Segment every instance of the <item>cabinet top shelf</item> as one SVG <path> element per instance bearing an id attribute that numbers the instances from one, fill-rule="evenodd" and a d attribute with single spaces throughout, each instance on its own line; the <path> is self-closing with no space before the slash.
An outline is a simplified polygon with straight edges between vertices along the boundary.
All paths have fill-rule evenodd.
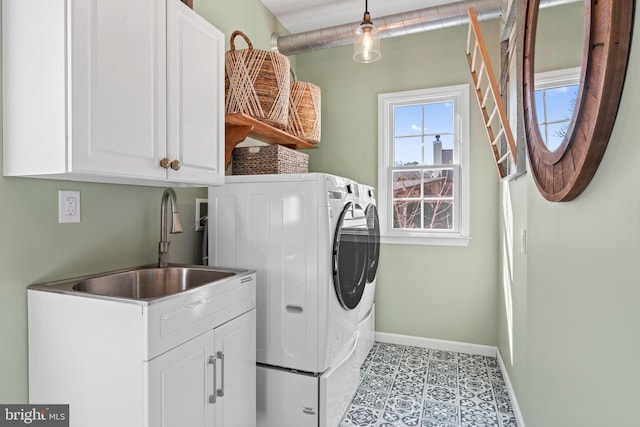
<path id="1" fill-rule="evenodd" d="M 235 126 L 251 126 L 252 129 L 247 136 L 270 144 L 280 144 L 295 149 L 314 149 L 316 146 L 290 134 L 242 113 L 233 113 L 231 114 L 226 114 L 225 121 L 226 127 Z"/>

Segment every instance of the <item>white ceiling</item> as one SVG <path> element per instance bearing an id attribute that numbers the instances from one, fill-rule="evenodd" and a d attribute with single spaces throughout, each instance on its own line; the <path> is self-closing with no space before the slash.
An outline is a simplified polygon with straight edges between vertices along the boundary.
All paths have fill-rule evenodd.
<path id="1" fill-rule="evenodd" d="M 357 22 L 362 19 L 365 8 L 365 0 L 260 0 L 267 7 L 292 34 L 339 25 Z M 373 22 L 375 23 L 376 16 L 381 17 L 417 10 L 429 8 L 440 5 L 459 2 L 461 0 L 369 0 L 368 7 Z"/>

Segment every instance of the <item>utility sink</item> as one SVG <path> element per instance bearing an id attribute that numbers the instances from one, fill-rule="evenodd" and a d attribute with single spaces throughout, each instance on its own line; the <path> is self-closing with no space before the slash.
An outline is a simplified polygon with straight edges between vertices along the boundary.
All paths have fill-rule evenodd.
<path id="1" fill-rule="evenodd" d="M 187 291 L 213 283 L 219 283 L 238 275 L 246 272 L 245 270 L 223 269 L 203 266 L 172 264 L 167 267 L 160 268 L 154 264 L 86 276 L 38 285 L 32 285 L 28 288 L 32 289 L 94 297 L 101 297 L 150 302 Z"/>
<path id="2" fill-rule="evenodd" d="M 235 274 L 231 272 L 189 267 L 167 267 L 165 268 L 147 268 L 112 274 L 83 280 L 71 288 L 76 291 L 86 292 L 98 295 L 138 299 L 144 299 L 159 298 L 217 281 Z"/>

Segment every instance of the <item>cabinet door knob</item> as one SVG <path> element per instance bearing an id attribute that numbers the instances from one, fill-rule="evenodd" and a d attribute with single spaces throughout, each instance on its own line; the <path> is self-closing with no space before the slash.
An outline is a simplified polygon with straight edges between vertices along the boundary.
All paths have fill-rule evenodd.
<path id="1" fill-rule="evenodd" d="M 177 171 L 181 168 L 181 164 L 179 160 L 175 159 L 177 160 L 170 161 L 168 157 L 165 157 L 160 160 L 160 166 L 163 168 L 168 169 L 169 167 L 174 170 Z"/>

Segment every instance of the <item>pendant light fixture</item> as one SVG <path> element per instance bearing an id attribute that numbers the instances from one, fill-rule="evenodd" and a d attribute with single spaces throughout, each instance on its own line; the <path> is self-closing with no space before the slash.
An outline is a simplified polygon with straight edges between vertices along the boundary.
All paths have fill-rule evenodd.
<path id="1" fill-rule="evenodd" d="M 362 22 L 355 32 L 354 45 L 354 53 L 353 57 L 355 61 L 362 63 L 368 63 L 376 61 L 381 58 L 380 43 L 378 31 L 373 24 L 368 9 L 368 0 L 365 0 L 365 10 Z"/>

